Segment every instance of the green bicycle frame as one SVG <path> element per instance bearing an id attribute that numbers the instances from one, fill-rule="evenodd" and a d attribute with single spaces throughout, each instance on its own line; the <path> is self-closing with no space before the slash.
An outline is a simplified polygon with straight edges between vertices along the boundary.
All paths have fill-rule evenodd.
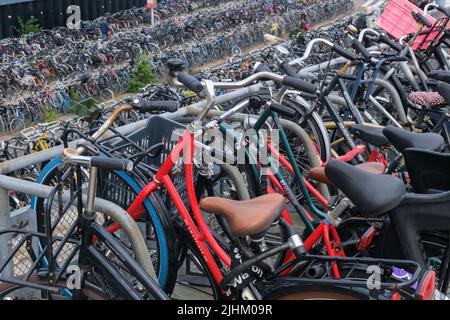
<path id="1" fill-rule="evenodd" d="M 287 152 L 288 159 L 294 170 L 294 177 L 299 186 L 307 204 L 315 215 L 322 219 L 319 220 L 311 221 L 298 201 L 294 194 L 294 193 L 279 170 L 274 174 L 285 192 L 289 200 L 309 231 L 311 232 L 315 230 L 315 226 L 319 224 L 322 220 L 326 218 L 326 213 L 317 208 L 312 201 L 312 198 L 303 180 L 302 172 L 297 163 L 293 152 L 289 144 L 287 136 L 281 124 L 278 114 L 272 110 L 271 111 L 270 105 L 260 116 L 252 128 L 255 132 L 259 132 L 267 120 L 271 118 L 279 131 L 281 142 Z M 261 171 L 253 154 L 249 150 L 245 150 L 245 155 L 251 169 L 251 173 L 256 181 L 260 181 Z M 231 134 L 236 144 L 238 137 L 236 130 L 224 122 L 219 123 L 219 129 L 224 133 Z M 258 193 L 261 194 L 261 188 L 258 183 L 257 188 Z M 269 158 L 269 165 L 271 165 L 273 160 Z M 258 136 L 256 136 L 254 140 L 258 141 Z"/>

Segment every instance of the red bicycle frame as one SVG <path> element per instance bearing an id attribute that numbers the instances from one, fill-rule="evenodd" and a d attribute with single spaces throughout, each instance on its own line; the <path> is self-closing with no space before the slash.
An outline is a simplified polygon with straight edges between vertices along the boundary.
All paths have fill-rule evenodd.
<path id="1" fill-rule="evenodd" d="M 169 195 L 173 201 L 185 224 L 188 230 L 195 242 L 217 283 L 221 282 L 223 275 L 220 269 L 209 250 L 210 247 L 214 252 L 227 267 L 231 267 L 231 259 L 227 253 L 221 248 L 210 231 L 202 215 L 198 202 L 194 186 L 193 171 L 194 149 L 194 134 L 186 130 L 183 135 L 155 175 L 153 180 L 145 186 L 127 210 L 130 215 L 136 220 L 144 211 L 143 202 L 151 193 L 163 186 L 167 189 Z M 172 169 L 180 158 L 184 156 L 184 162 L 185 176 L 188 198 L 194 217 L 195 223 L 191 216 L 169 175 Z M 119 229 L 120 225 L 114 225 L 107 230 L 113 232 Z"/>
<path id="2" fill-rule="evenodd" d="M 145 211 L 143 204 L 144 200 L 153 192 L 163 186 L 167 189 L 169 195 L 173 201 L 185 224 L 210 270 L 216 282 L 220 283 L 223 278 L 223 274 L 211 253 L 210 248 L 220 259 L 227 267 L 231 267 L 231 258 L 216 241 L 204 219 L 199 206 L 195 190 L 193 174 L 194 152 L 194 144 L 195 140 L 193 132 L 185 131 L 179 141 L 154 176 L 154 179 L 145 186 L 130 206 L 127 211 L 134 219 L 139 218 Z M 321 222 L 317 229 L 304 241 L 305 249 L 308 251 L 323 239 L 329 256 L 345 256 L 343 249 L 339 247 L 341 242 L 338 233 L 334 226 L 325 222 Z M 194 216 L 194 220 L 191 216 L 176 188 L 169 174 L 175 165 L 181 157 L 184 157 L 185 180 L 187 189 L 188 200 Z M 287 167 L 289 171 L 293 171 L 292 166 L 278 152 L 277 156 L 283 165 Z M 282 192 L 281 186 L 275 176 L 269 172 L 269 179 Z M 281 215 L 290 223 L 292 223 L 290 215 L 286 208 Z M 108 228 L 108 232 L 114 232 L 120 229 L 120 225 L 116 224 Z M 336 278 L 340 278 L 339 271 L 337 265 L 333 265 L 333 273 Z M 285 260 L 286 263 L 296 257 L 290 251 Z M 269 184 L 268 189 L 269 193 L 276 192 Z M 287 274 L 291 268 L 282 273 Z"/>

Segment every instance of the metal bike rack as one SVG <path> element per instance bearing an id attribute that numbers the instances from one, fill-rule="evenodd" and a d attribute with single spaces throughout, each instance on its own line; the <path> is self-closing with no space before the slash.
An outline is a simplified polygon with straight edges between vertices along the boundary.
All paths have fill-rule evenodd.
<path id="1" fill-rule="evenodd" d="M 3 175 L 0 175 L 0 230 L 12 228 L 15 221 L 27 219 L 30 221 L 34 221 L 36 214 L 34 211 L 28 208 L 19 210 L 14 212 L 10 212 L 9 199 L 8 191 L 11 190 L 47 199 L 52 191 L 51 187 Z M 132 245 L 137 260 L 146 271 L 156 280 L 156 275 L 148 252 L 146 244 L 135 221 L 128 214 L 124 209 L 113 203 L 100 198 L 96 198 L 94 208 L 98 211 L 109 216 L 121 225 L 129 240 Z M 11 249 L 10 240 L 10 234 L 0 236 L 0 264 L 10 255 Z M 12 264 L 10 264 L 6 270 L 1 275 L 13 278 L 14 273 Z M 70 195 L 66 194 L 62 196 L 64 200 L 69 200 Z M 86 203 L 86 197 L 84 194 L 82 202 Z"/>

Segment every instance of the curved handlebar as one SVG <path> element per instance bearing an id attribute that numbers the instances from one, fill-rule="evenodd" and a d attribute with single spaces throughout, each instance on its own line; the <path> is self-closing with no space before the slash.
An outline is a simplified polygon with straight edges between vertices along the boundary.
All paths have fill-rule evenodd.
<path id="1" fill-rule="evenodd" d="M 373 29 L 367 28 L 366 28 L 362 30 L 361 31 L 358 37 L 358 41 L 362 42 L 364 38 L 364 35 L 367 33 L 371 33 L 375 35 L 376 36 L 380 36 L 380 33 Z"/>
<path id="2" fill-rule="evenodd" d="M 424 11 L 424 15 L 427 15 L 428 13 L 428 11 L 430 7 L 438 8 L 440 7 L 436 4 L 434 3 L 430 3 L 426 5 L 425 4 Z"/>
<path id="3" fill-rule="evenodd" d="M 280 75 L 271 72 L 263 71 L 265 72 L 260 72 L 252 75 L 245 79 L 239 81 L 233 82 L 211 82 L 212 86 L 217 89 L 237 89 L 241 88 L 246 87 L 252 84 L 256 81 L 265 80 L 270 80 L 278 82 L 282 82 L 284 77 Z M 173 78 L 171 84 L 175 87 L 184 88 L 184 84 L 180 82 L 177 79 Z"/>
<path id="4" fill-rule="evenodd" d="M 331 47 L 334 47 L 334 44 L 331 42 L 325 39 L 319 38 L 315 38 L 317 39 L 314 39 L 309 42 L 307 47 L 303 56 L 294 60 L 293 60 L 288 64 L 293 65 L 301 64 L 302 61 L 308 58 L 311 52 L 312 48 L 316 43 L 320 42 L 325 44 Z"/>

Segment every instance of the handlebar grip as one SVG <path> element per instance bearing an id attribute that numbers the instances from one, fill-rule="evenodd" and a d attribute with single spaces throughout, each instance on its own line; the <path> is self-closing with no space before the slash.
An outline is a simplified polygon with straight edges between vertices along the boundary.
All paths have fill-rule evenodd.
<path id="1" fill-rule="evenodd" d="M 294 69 L 290 64 L 286 62 L 282 62 L 282 64 L 280 66 L 284 73 L 289 76 L 292 77 L 297 78 L 298 76 L 297 72 Z"/>
<path id="2" fill-rule="evenodd" d="M 415 11 L 411 11 L 411 12 L 413 16 L 417 22 L 421 22 L 423 24 L 428 27 L 432 27 L 433 24 L 426 18 L 428 17 L 426 17 L 420 13 Z"/>
<path id="3" fill-rule="evenodd" d="M 399 52 L 402 50 L 402 46 L 400 45 L 401 44 L 392 40 L 386 35 L 385 36 L 384 34 L 379 37 L 379 41 L 387 45 L 398 52 Z"/>
<path id="4" fill-rule="evenodd" d="M 333 48 L 333 50 L 341 56 L 351 61 L 353 61 L 357 59 L 357 56 L 350 52 L 344 48 L 338 45 L 334 45 Z"/>
<path id="5" fill-rule="evenodd" d="M 448 47 L 446 48 L 450 48 L 450 41 L 448 39 L 444 38 L 442 38 L 441 41 L 441 43 L 445 45 L 446 46 Z"/>
<path id="6" fill-rule="evenodd" d="M 308 93 L 313 94 L 317 93 L 317 87 L 314 85 L 306 81 L 301 79 L 288 76 L 284 76 L 283 79 L 282 84 L 291 87 L 300 91 Z"/>
<path id="7" fill-rule="evenodd" d="M 272 102 L 270 105 L 270 109 L 275 112 L 279 114 L 281 114 L 287 117 L 293 117 L 297 114 L 296 110 L 293 109 L 286 106 L 285 106 L 275 103 Z"/>
<path id="8" fill-rule="evenodd" d="M 126 171 L 131 172 L 133 169 L 133 162 L 129 160 L 123 159 L 94 156 L 92 157 L 91 158 L 91 166 L 97 167 L 101 169 L 111 170 Z"/>
<path id="9" fill-rule="evenodd" d="M 137 105 L 137 110 L 142 113 L 149 112 L 161 111 L 166 112 L 175 112 L 179 109 L 180 105 L 180 102 L 176 101 L 160 101 L 142 100 L 138 106 Z"/>
<path id="10" fill-rule="evenodd" d="M 399 56 L 395 57 L 392 57 L 388 59 L 388 61 L 393 62 L 403 62 L 409 60 L 404 56 Z"/>
<path id="11" fill-rule="evenodd" d="M 264 72 L 272 72 L 272 70 L 266 65 L 262 63 L 258 63 L 255 68 L 254 71 L 255 73 Z"/>
<path id="12" fill-rule="evenodd" d="M 363 56 L 366 60 L 370 60 L 371 57 L 369 52 L 367 50 L 362 44 L 362 43 L 355 38 L 352 42 L 352 47 Z"/>
<path id="13" fill-rule="evenodd" d="M 446 17 L 450 17 L 450 9 L 439 6 L 438 5 L 435 9 L 445 14 L 446 15 L 448 16 Z"/>
<path id="14" fill-rule="evenodd" d="M 178 73 L 177 80 L 180 82 L 187 88 L 198 94 L 200 94 L 203 90 L 203 86 L 201 82 L 197 79 L 186 72 L 184 71 L 183 71 Z"/>

